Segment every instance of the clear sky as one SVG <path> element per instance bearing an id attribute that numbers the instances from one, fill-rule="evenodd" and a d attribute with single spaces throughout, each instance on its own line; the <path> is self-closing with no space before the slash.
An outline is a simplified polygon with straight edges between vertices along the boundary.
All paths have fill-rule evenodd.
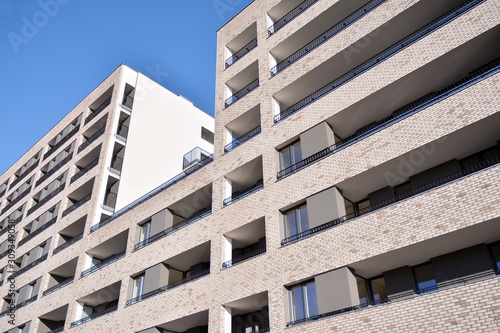
<path id="1" fill-rule="evenodd" d="M 199 108 L 210 114 L 214 115 L 215 82 L 216 31 L 253 0 L 0 0 L 0 174 L 4 172 L 114 70 L 122 63 L 153 78 L 149 73 L 160 72 L 156 80 L 168 89 L 189 99 Z"/>

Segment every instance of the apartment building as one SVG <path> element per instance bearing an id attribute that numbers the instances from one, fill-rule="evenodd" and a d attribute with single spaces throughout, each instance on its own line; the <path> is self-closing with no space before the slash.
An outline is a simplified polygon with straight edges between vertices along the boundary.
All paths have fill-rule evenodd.
<path id="1" fill-rule="evenodd" d="M 218 31 L 214 141 L 212 156 L 195 155 L 194 170 L 190 168 L 136 200 L 105 216 L 101 201 L 97 203 L 90 223 L 78 216 L 60 219 L 52 228 L 59 234 L 73 224 L 81 225 L 82 240 L 61 252 L 43 237 L 34 237 L 29 246 L 18 245 L 15 258 L 21 269 L 15 274 L 18 291 L 17 327 L 6 332 L 165 332 L 169 333 L 358 332 L 498 332 L 500 325 L 500 205 L 498 185 L 500 181 L 500 0 L 255 0 Z M 33 202 L 26 204 L 30 210 L 43 186 L 30 192 L 30 183 L 23 179 L 11 189 L 12 174 L 22 167 L 31 168 L 31 151 L 2 178 L 3 209 L 12 203 L 14 194 L 29 193 Z M 22 218 L 14 229 L 22 236 L 24 227 L 39 223 L 14 204 L 1 217 Z M 24 262 L 33 262 L 32 252 L 51 257 L 20 276 Z M 95 177 L 109 179 L 105 166 Z M 39 299 L 25 304 L 24 300 L 36 293 Z M 6 328 L 8 316 L 0 319 Z M 7 294 L 6 282 L 0 292 Z"/>

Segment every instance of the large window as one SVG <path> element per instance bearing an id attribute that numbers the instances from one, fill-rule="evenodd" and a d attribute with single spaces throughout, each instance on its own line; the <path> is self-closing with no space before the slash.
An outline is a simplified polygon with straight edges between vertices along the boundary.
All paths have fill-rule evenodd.
<path id="1" fill-rule="evenodd" d="M 308 281 L 303 283 L 290 287 L 289 292 L 289 303 L 291 320 L 295 321 L 307 318 L 318 315 L 318 307 L 315 283 L 314 281 Z"/>
<path id="2" fill-rule="evenodd" d="M 427 263 L 420 265 L 416 266 L 413 268 L 415 280 L 416 285 L 419 291 L 431 291 L 437 289 L 437 285 L 431 263 Z"/>
<path id="3" fill-rule="evenodd" d="M 285 169 L 298 162 L 302 160 L 302 157 L 300 141 L 297 141 L 283 148 L 279 151 L 280 155 L 280 170 L 281 170 Z"/>
<path id="4" fill-rule="evenodd" d="M 309 229 L 309 225 L 308 218 L 307 208 L 306 204 L 303 204 L 285 212 L 284 213 L 284 221 L 285 237 L 289 237 Z"/>

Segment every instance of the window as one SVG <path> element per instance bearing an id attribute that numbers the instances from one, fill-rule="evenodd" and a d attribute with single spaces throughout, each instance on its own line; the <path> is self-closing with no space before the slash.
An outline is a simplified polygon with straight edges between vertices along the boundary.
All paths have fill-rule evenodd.
<path id="1" fill-rule="evenodd" d="M 143 273 L 133 278 L 132 294 L 131 297 L 133 298 L 138 297 L 144 294 L 145 274 Z"/>
<path id="2" fill-rule="evenodd" d="M 413 271 L 417 288 L 420 291 L 428 291 L 437 290 L 437 284 L 432 267 L 430 263 L 427 263 L 413 267 Z"/>
<path id="3" fill-rule="evenodd" d="M 491 244 L 490 248 L 492 255 L 495 267 L 495 270 L 496 268 L 497 272 L 500 272 L 500 243 L 496 243 L 492 245 Z"/>
<path id="4" fill-rule="evenodd" d="M 291 320 L 296 321 L 311 317 L 318 315 L 318 310 L 316 290 L 315 283 L 314 281 L 309 281 L 290 287 L 289 292 L 289 304 Z"/>
<path id="5" fill-rule="evenodd" d="M 280 155 L 280 169 L 283 170 L 298 162 L 302 160 L 301 146 L 300 141 L 297 141 L 283 148 L 279 151 Z"/>
<path id="6" fill-rule="evenodd" d="M 358 292 L 360 303 L 362 305 L 367 304 L 368 302 L 368 293 L 366 281 L 365 279 L 359 276 L 356 276 Z"/>
<path id="7" fill-rule="evenodd" d="M 149 222 L 144 223 L 141 225 L 140 226 L 139 238 L 139 242 L 141 242 L 151 237 L 151 221 L 147 221 Z"/>
<path id="8" fill-rule="evenodd" d="M 305 203 L 304 205 L 294 208 L 284 213 L 284 223 L 285 237 L 289 237 L 309 229 L 308 216 L 307 207 Z"/>
<path id="9" fill-rule="evenodd" d="M 372 301 L 376 303 L 383 303 L 386 299 L 387 301 L 387 295 L 385 281 L 383 277 L 376 277 L 369 280 L 369 286 L 370 288 Z"/>

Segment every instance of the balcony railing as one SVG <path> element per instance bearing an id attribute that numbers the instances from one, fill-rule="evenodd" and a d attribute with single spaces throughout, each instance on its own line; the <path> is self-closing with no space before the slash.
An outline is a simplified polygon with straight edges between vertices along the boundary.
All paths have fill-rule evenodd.
<path id="1" fill-rule="evenodd" d="M 36 301 L 38 296 L 36 295 L 16 305 L 16 310 L 21 308 L 29 304 L 34 302 L 35 301 Z"/>
<path id="2" fill-rule="evenodd" d="M 23 216 L 21 215 L 15 219 L 13 223 L 8 223 L 8 225 L 4 227 L 4 228 L 0 230 L 0 236 L 1 236 L 9 230 L 9 228 L 11 228 L 16 225 L 22 220 Z M 10 226 L 12 227 L 9 227 Z"/>
<path id="3" fill-rule="evenodd" d="M 192 165 L 200 162 L 204 159 L 211 155 L 211 154 L 202 149 L 198 147 L 197 147 L 186 153 L 183 157 L 183 170 L 191 166 Z"/>
<path id="4" fill-rule="evenodd" d="M 225 199 L 224 198 L 223 205 L 225 206 L 229 205 L 263 188 L 264 187 L 263 180 L 264 179 L 262 179 L 258 181 L 253 185 L 241 191 L 238 191 L 232 194 L 232 196 Z"/>
<path id="5" fill-rule="evenodd" d="M 75 182 L 77 180 L 83 176 L 97 165 L 99 161 L 99 158 L 96 158 L 96 159 L 89 163 L 88 165 L 81 169 L 71 177 L 70 182 L 71 183 Z"/>
<path id="6" fill-rule="evenodd" d="M 236 52 L 225 61 L 225 67 L 226 69 L 231 66 L 237 61 L 252 50 L 257 47 L 257 38 L 256 38 L 252 40 L 242 48 Z"/>
<path id="7" fill-rule="evenodd" d="M 326 223 L 291 236 L 286 238 L 281 241 L 281 245 L 284 246 L 320 232 L 346 223 L 347 221 L 365 214 L 371 212 L 378 210 L 387 206 L 412 197 L 424 192 L 428 191 L 464 177 L 471 174 L 488 168 L 492 166 L 500 164 L 500 155 L 470 166 L 469 166 L 449 175 L 415 188 L 409 191 L 396 195 L 389 199 L 373 204 L 362 209 L 335 219 Z"/>
<path id="8" fill-rule="evenodd" d="M 122 215 L 146 201 L 182 180 L 187 177 L 194 172 L 213 161 L 213 155 L 211 155 L 198 162 L 198 167 L 195 171 L 192 165 L 189 169 L 189 172 L 182 172 L 146 194 L 141 197 L 117 212 L 108 218 L 94 225 L 90 229 L 90 233 L 94 232 L 104 226 L 110 223 L 115 219 Z"/>
<path id="9" fill-rule="evenodd" d="M 36 266 L 47 259 L 48 255 L 49 254 L 46 254 L 41 257 L 37 259 L 31 263 L 20 269 L 16 272 L 13 273 L 11 277 L 17 277 L 32 268 Z"/>
<path id="10" fill-rule="evenodd" d="M 224 147 L 224 152 L 226 153 L 234 149 L 245 142 L 249 140 L 260 133 L 261 133 L 261 126 L 259 125 L 243 135 L 235 139 Z"/>
<path id="11" fill-rule="evenodd" d="M 317 321 L 318 319 L 330 317 L 374 307 L 375 306 L 383 306 L 389 304 L 391 304 L 392 300 L 401 301 L 421 296 L 426 295 L 430 292 L 437 292 L 451 288 L 455 288 L 499 277 L 498 273 L 488 272 L 473 275 L 465 278 L 439 283 L 435 286 L 430 288 L 418 290 L 415 292 L 411 291 L 406 293 L 401 294 L 396 297 L 391 297 L 374 301 L 365 302 L 359 305 L 349 307 L 317 315 L 289 322 L 285 325 L 288 327 L 298 324 Z"/>
<path id="12" fill-rule="evenodd" d="M 77 235 L 61 245 L 54 249 L 52 255 L 54 255 L 60 252 L 83 238 L 83 232 L 78 235 Z"/>
<path id="13" fill-rule="evenodd" d="M 68 285 L 73 283 L 74 279 L 74 277 L 69 277 L 69 278 L 61 282 L 60 283 L 49 288 L 43 292 L 43 296 L 45 296 L 58 290 Z"/>
<path id="14" fill-rule="evenodd" d="M 246 86 L 234 94 L 230 97 L 226 99 L 225 104 L 226 108 L 233 104 L 240 99 L 257 88 L 259 87 L 259 79 L 257 78 Z"/>
<path id="15" fill-rule="evenodd" d="M 40 160 L 37 160 L 34 164 L 27 169 L 21 174 L 10 184 L 10 188 L 12 188 L 28 175 L 30 173 L 34 170 L 36 169 L 36 168 L 39 164 Z M 0 198 L 2 194 L 0 194 Z"/>
<path id="16" fill-rule="evenodd" d="M 98 139 L 105 131 L 105 126 L 104 126 L 87 139 L 80 145 L 78 149 L 78 153 L 80 153 L 82 151 L 92 143 Z"/>
<path id="17" fill-rule="evenodd" d="M 291 106 L 282 112 L 274 116 L 274 123 L 279 122 L 330 93 L 338 88 L 401 51 L 450 22 L 467 11 L 485 1 L 486 0 L 470 0 L 463 4 L 411 34 L 352 70 L 341 76 L 315 92 Z"/>
<path id="18" fill-rule="evenodd" d="M 207 275 L 210 273 L 210 269 L 206 269 L 201 272 L 182 279 L 178 281 L 163 287 L 156 289 L 152 291 L 131 299 L 127 300 L 126 304 L 127 306 L 135 304 L 146 299 L 164 292 L 173 288 L 192 281 Z"/>
<path id="19" fill-rule="evenodd" d="M 90 193 L 75 203 L 71 206 L 65 209 L 62 214 L 62 217 L 64 217 L 83 205 L 89 201 L 90 201 L 91 197 L 91 193 Z"/>
<path id="20" fill-rule="evenodd" d="M 103 261 L 81 272 L 81 276 L 82 278 L 91 274 L 125 257 L 125 251 L 122 252 L 117 254 L 115 254 L 107 258 Z"/>
<path id="21" fill-rule="evenodd" d="M 134 245 L 134 252 L 154 242 L 171 234 L 176 231 L 185 227 L 210 215 L 212 212 L 211 208 L 207 208 L 197 212 L 191 217 L 183 221 L 160 232 Z"/>
<path id="22" fill-rule="evenodd" d="M 329 40 L 344 30 L 386 1 L 387 0 L 373 0 L 368 3 L 350 15 L 340 22 L 317 37 L 294 53 L 279 63 L 271 69 L 271 77 L 276 75 L 289 66 L 301 58 Z"/>
<path id="23" fill-rule="evenodd" d="M 53 166 L 50 170 L 48 170 L 46 174 L 45 174 L 37 180 L 35 187 L 38 186 L 60 169 L 73 158 L 73 152 L 72 152 L 57 164 Z"/>
<path id="24" fill-rule="evenodd" d="M 4 214 L 6 212 L 22 199 L 28 195 L 31 191 L 31 185 L 30 187 L 20 194 L 17 197 L 10 201 L 10 203 L 3 208 L 1 212 L 1 214 Z"/>
<path id="25" fill-rule="evenodd" d="M 35 205 L 28 210 L 27 215 L 29 215 L 48 202 L 58 194 L 64 190 L 66 183 L 63 183 L 56 189 L 42 199 L 38 201 Z"/>
<path id="26" fill-rule="evenodd" d="M 87 322 L 104 315 L 114 311 L 118 309 L 118 300 L 111 302 L 106 309 L 104 309 L 101 311 L 94 313 L 91 315 L 80 319 L 71 323 L 69 327 L 75 327 Z"/>
<path id="27" fill-rule="evenodd" d="M 436 92 L 431 93 L 395 111 L 389 116 L 381 120 L 376 122 L 369 128 L 364 127 L 362 131 L 359 130 L 354 134 L 341 140 L 340 142 L 324 149 L 278 172 L 277 177 L 278 180 L 296 172 L 311 164 L 337 152 L 378 132 L 431 106 L 479 82 L 496 73 L 500 72 L 500 60 L 496 60 L 476 70 L 466 77 Z"/>
<path id="28" fill-rule="evenodd" d="M 43 159 L 44 160 L 48 157 L 53 153 L 65 143 L 78 132 L 80 128 L 80 124 L 79 124 L 64 137 L 47 151 L 48 152 L 44 154 Z"/>
<path id="29" fill-rule="evenodd" d="M 261 254 L 266 253 L 266 248 L 265 246 L 245 254 L 238 256 L 233 257 L 232 260 L 227 261 L 222 264 L 222 268 L 227 268 L 239 263 L 247 260 L 257 256 Z"/>
<path id="30" fill-rule="evenodd" d="M 104 101 L 101 105 L 94 110 L 91 110 L 91 112 L 86 118 L 84 123 L 85 125 L 87 124 L 104 110 L 111 102 L 111 98 L 113 97 L 109 97 L 108 99 Z"/>
<path id="31" fill-rule="evenodd" d="M 20 246 L 24 244 L 42 232 L 57 222 L 57 216 L 47 222 L 39 228 L 35 230 L 27 236 L 19 241 L 18 246 Z"/>
<path id="32" fill-rule="evenodd" d="M 273 25 L 268 28 L 268 36 L 270 36 L 277 32 L 279 30 L 298 16 L 308 8 L 318 1 L 319 0 L 305 0 L 281 18 L 276 21 Z"/>

